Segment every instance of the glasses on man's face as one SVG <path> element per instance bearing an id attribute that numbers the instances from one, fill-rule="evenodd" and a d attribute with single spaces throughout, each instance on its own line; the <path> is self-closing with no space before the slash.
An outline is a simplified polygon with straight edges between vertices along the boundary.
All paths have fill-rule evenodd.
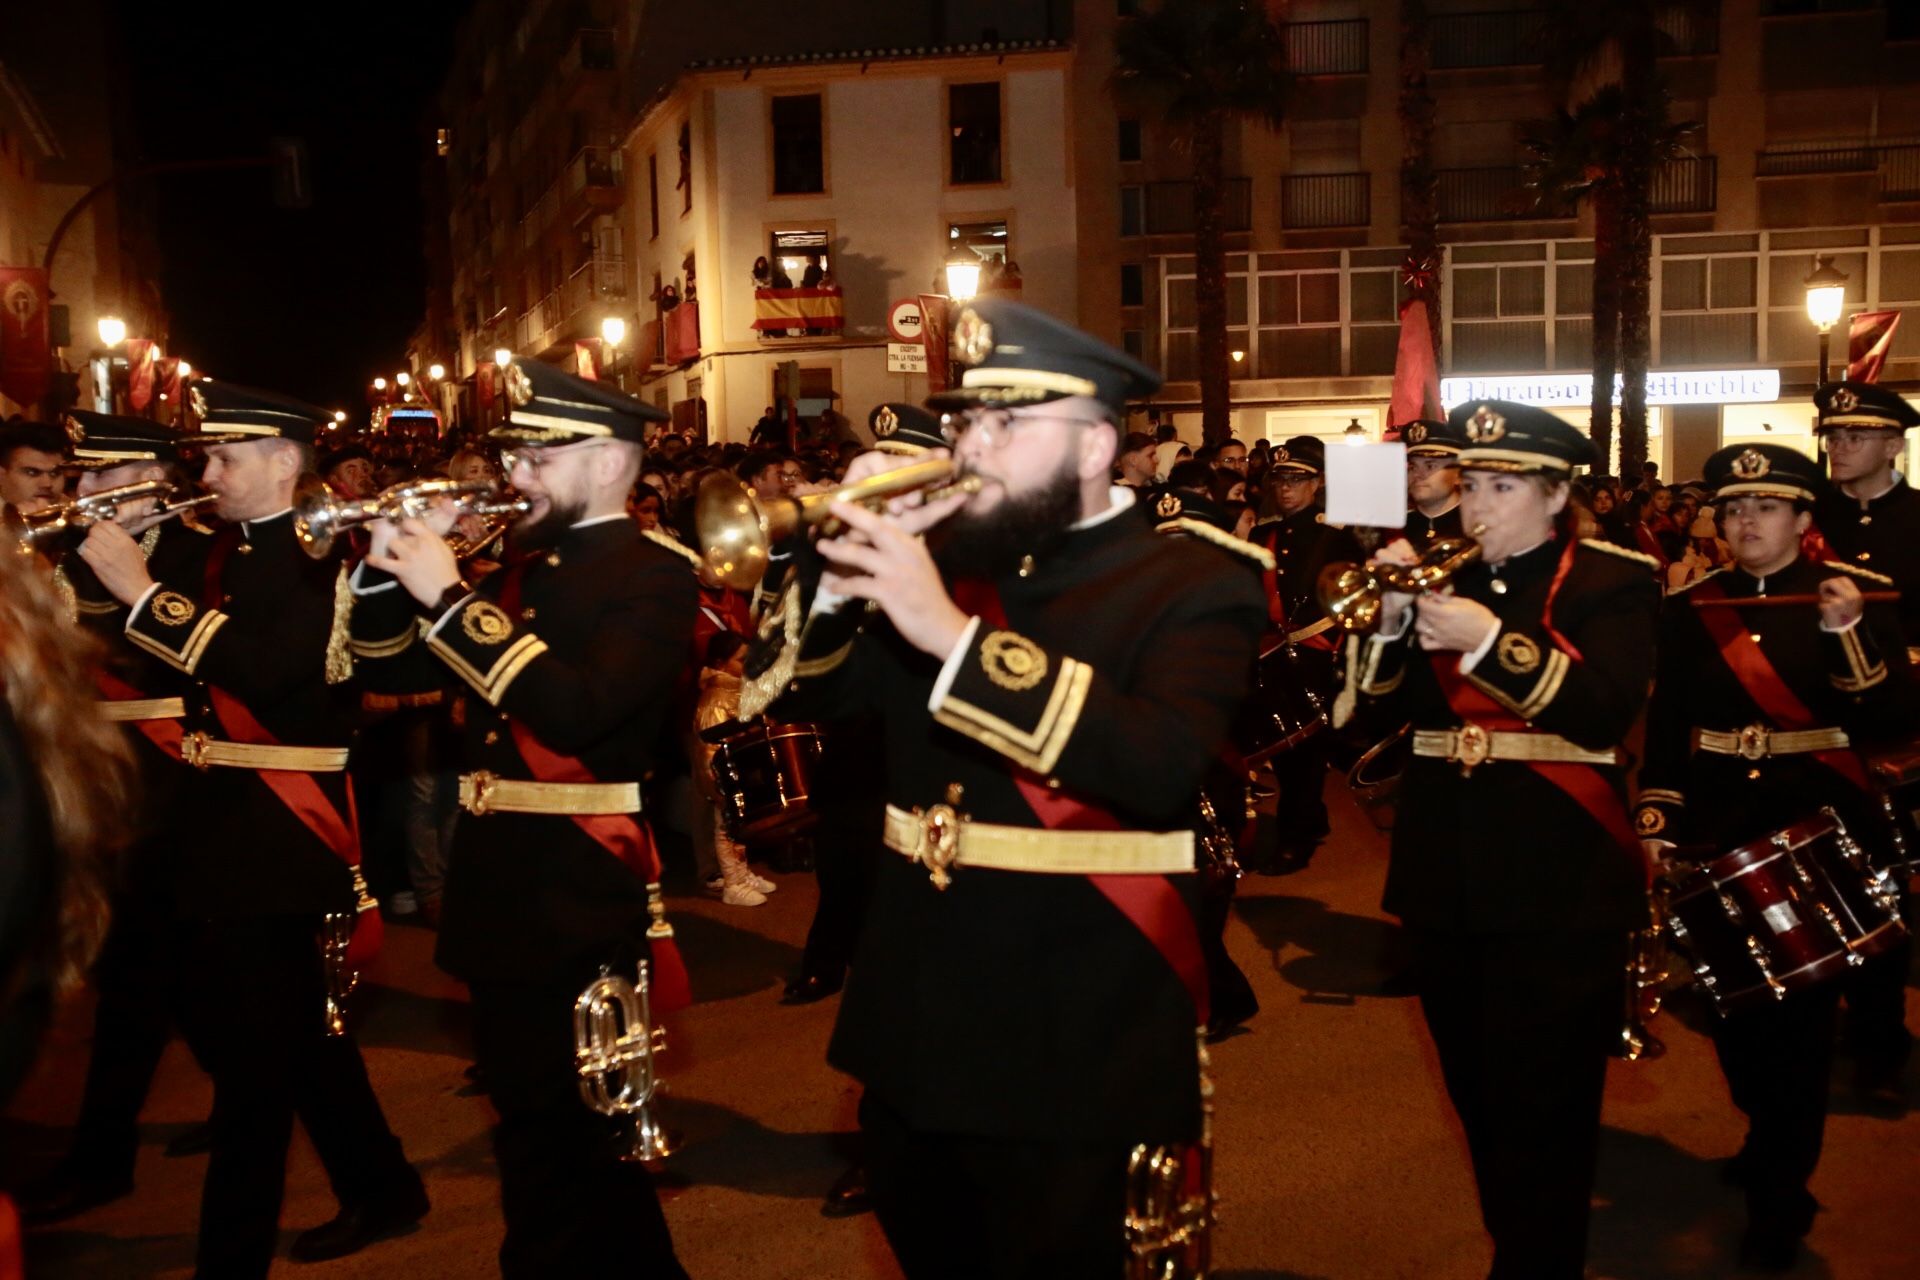
<path id="1" fill-rule="evenodd" d="M 1016 413 L 1003 409 L 990 410 L 974 410 L 960 416 L 946 418 L 942 426 L 942 434 L 950 445 L 957 445 L 964 439 L 976 439 L 989 449 L 1003 449 L 1011 440 L 1016 426 L 1043 421 L 1055 421 L 1078 425 L 1096 425 L 1094 420 L 1066 415 L 1035 413 Z"/>
<path id="2" fill-rule="evenodd" d="M 1822 433 L 1822 445 L 1829 452 L 1855 449 L 1889 438 L 1889 432 L 1867 429 L 1834 428 Z"/>
<path id="3" fill-rule="evenodd" d="M 1318 477 L 1309 473 L 1290 472 L 1274 474 L 1270 481 L 1275 487 L 1288 488 L 1303 487 L 1311 485 Z"/>
<path id="4" fill-rule="evenodd" d="M 605 441 L 594 440 L 556 447 L 537 446 L 503 450 L 500 455 L 504 471 L 510 473 L 523 466 L 536 477 L 555 458 L 572 453 L 586 451 L 602 445 Z"/>

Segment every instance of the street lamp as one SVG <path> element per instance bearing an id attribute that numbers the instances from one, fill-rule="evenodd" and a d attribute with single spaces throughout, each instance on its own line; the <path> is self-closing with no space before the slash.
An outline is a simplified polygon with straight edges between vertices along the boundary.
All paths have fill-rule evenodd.
<path id="1" fill-rule="evenodd" d="M 513 354 L 509 349 L 503 347 L 495 349 L 493 355 L 495 364 L 503 369 L 512 362 Z"/>
<path id="2" fill-rule="evenodd" d="M 380 392 L 384 392 L 388 384 L 386 378 L 382 376 L 374 379 L 372 384 L 375 391 Z"/>
<path id="3" fill-rule="evenodd" d="M 619 348 L 627 333 L 627 324 L 621 316 L 610 315 L 602 319 L 600 328 L 603 341 L 610 347 Z"/>
<path id="4" fill-rule="evenodd" d="M 1368 439 L 1368 433 L 1356 417 L 1352 417 L 1343 432 L 1343 443 L 1350 445 L 1361 445 L 1366 443 Z"/>
<path id="5" fill-rule="evenodd" d="M 123 319 L 110 315 L 102 315 L 97 322 L 98 333 L 103 346 L 110 348 L 119 346 L 127 338 L 127 327 Z"/>
<path id="6" fill-rule="evenodd" d="M 398 386 L 404 389 L 410 385 L 412 380 L 411 374 L 407 371 L 402 370 L 395 375 L 395 380 Z"/>
<path id="7" fill-rule="evenodd" d="M 345 411 L 336 410 L 333 415 L 333 420 L 335 424 L 344 424 L 347 420 L 347 415 Z"/>
<path id="8" fill-rule="evenodd" d="M 444 379 L 445 375 L 445 366 L 437 362 L 430 365 L 428 369 L 428 377 L 434 381 L 439 381 Z"/>
<path id="9" fill-rule="evenodd" d="M 1804 281 L 1807 312 L 1819 335 L 1818 381 L 1822 386 L 1829 380 L 1829 343 L 1831 330 L 1840 318 L 1844 306 L 1847 275 L 1834 267 L 1829 256 L 1816 254 L 1814 270 Z"/>
<path id="10" fill-rule="evenodd" d="M 981 272 L 981 262 L 977 254 L 964 247 L 957 247 L 944 263 L 944 272 L 947 285 L 947 295 L 955 301 L 962 303 L 970 301 L 977 293 Z"/>
<path id="11" fill-rule="evenodd" d="M 188 360 L 182 358 L 178 361 L 177 368 L 179 376 L 184 379 L 190 377 L 193 372 L 193 368 Z"/>

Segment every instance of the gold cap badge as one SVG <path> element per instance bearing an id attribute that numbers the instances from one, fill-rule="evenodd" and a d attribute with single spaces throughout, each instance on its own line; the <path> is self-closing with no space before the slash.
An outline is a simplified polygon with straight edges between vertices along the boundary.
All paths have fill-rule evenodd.
<path id="1" fill-rule="evenodd" d="M 1405 427 L 1402 434 L 1406 444 L 1417 445 L 1423 443 L 1428 435 L 1428 428 L 1426 424 L 1421 422 L 1414 422 Z"/>
<path id="2" fill-rule="evenodd" d="M 1768 474 L 1771 468 L 1770 460 L 1757 450 L 1749 448 L 1737 456 L 1731 463 L 1732 474 L 1742 480 L 1756 480 Z"/>
<path id="3" fill-rule="evenodd" d="M 514 407 L 523 407 L 533 400 L 534 394 L 530 379 L 516 361 L 508 365 L 505 372 L 505 384 L 509 399 Z"/>
<path id="4" fill-rule="evenodd" d="M 969 365 L 978 365 L 992 354 L 994 345 L 991 325 L 983 319 L 971 308 L 967 308 L 962 314 L 954 328 L 951 346 L 954 357 Z"/>
<path id="5" fill-rule="evenodd" d="M 1467 434 L 1475 444 L 1490 444 L 1504 437 L 1506 433 L 1505 418 L 1486 405 L 1481 405 L 1467 422 Z"/>
<path id="6" fill-rule="evenodd" d="M 1169 492 L 1161 496 L 1156 506 L 1156 514 L 1163 519 L 1169 519 L 1179 516 L 1183 509 L 1182 502 L 1176 494 Z"/>
<path id="7" fill-rule="evenodd" d="M 1857 394 L 1849 388 L 1843 386 L 1835 390 L 1830 398 L 1830 407 L 1832 411 L 1840 413 L 1849 413 L 1856 409 L 1859 403 Z"/>
<path id="8" fill-rule="evenodd" d="M 874 418 L 874 429 L 876 436 L 883 438 L 889 437 L 895 433 L 899 426 L 899 416 L 895 410 L 889 406 L 882 406 Z"/>

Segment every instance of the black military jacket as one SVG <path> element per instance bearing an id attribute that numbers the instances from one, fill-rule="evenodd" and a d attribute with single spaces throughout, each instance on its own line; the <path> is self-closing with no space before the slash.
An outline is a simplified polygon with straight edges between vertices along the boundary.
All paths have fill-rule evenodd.
<path id="1" fill-rule="evenodd" d="M 1325 616 L 1317 597 L 1317 579 L 1322 568 L 1330 562 L 1364 560 L 1362 548 L 1351 530 L 1327 523 L 1323 506 L 1317 503 L 1293 515 L 1266 520 L 1255 526 L 1250 538 L 1275 556 L 1277 594 L 1290 632 L 1295 635 L 1318 624 Z"/>
<path id="2" fill-rule="evenodd" d="M 1018 768 L 1112 813 L 1127 830 L 1185 830 L 1197 790 L 1245 687 L 1264 612 L 1259 584 L 1244 566 L 1195 540 L 1159 538 L 1127 510 L 1076 530 L 1026 576 L 1008 575 L 996 583 L 1008 625 L 979 623 L 953 663 L 952 685 L 935 693 L 943 663 L 910 647 L 881 619 L 852 641 L 829 625 L 810 628 L 794 691 L 774 709 L 785 720 L 872 712 L 883 724 L 886 795 L 902 810 L 935 805 L 958 783 L 961 812 L 977 821 L 1026 827 L 1041 825 L 1014 782 Z M 1196 1011 L 1182 984 L 1152 943 L 1085 877 L 956 867 L 950 887 L 937 890 L 920 864 L 886 852 L 829 1052 L 830 1059 L 924 1130 L 1093 1143 L 1192 1138 L 1198 1126 Z M 1190 911 L 1198 904 L 1195 875 L 1170 877 Z"/>
<path id="3" fill-rule="evenodd" d="M 1840 560 L 1888 577 L 1903 594 L 1898 607 L 1908 646 L 1920 646 L 1920 495 L 1901 477 L 1887 493 L 1863 503 L 1835 488 L 1815 506 L 1815 523 Z"/>
<path id="4" fill-rule="evenodd" d="M 420 692 L 454 683 L 465 690 L 461 768 L 521 781 L 535 777 L 513 742 L 516 720 L 552 751 L 580 760 L 600 783 L 640 782 L 647 776 L 690 644 L 698 586 L 686 560 L 650 540 L 629 520 L 620 518 L 573 528 L 551 549 L 526 562 L 517 610 L 511 617 L 498 604 L 508 570 L 495 572 L 423 634 L 410 596 L 389 575 L 364 565 L 357 571 L 352 647 L 369 685 L 383 692 Z M 645 881 L 565 815 L 462 814 L 455 828 L 436 960 L 447 971 L 468 981 L 528 980 L 568 969 L 617 940 L 640 938 L 648 921 Z"/>
<path id="5" fill-rule="evenodd" d="M 1407 763 L 1383 906 L 1411 924 L 1463 932 L 1521 932 L 1570 928 L 1631 930 L 1646 920 L 1643 868 L 1575 800 L 1522 762 L 1488 760 L 1464 775 L 1458 762 L 1415 756 Z M 1493 569 L 1476 562 L 1454 577 L 1457 595 L 1486 605 L 1501 622 L 1500 636 L 1465 679 L 1540 733 L 1558 734 L 1588 749 L 1619 748 L 1644 707 L 1653 671 L 1658 592 L 1650 559 L 1593 541 L 1581 543 L 1552 605 L 1552 626 L 1581 652 L 1576 662 L 1557 648 L 1543 623 L 1551 584 L 1567 544 L 1556 538 Z M 1461 655 L 1420 650 L 1410 624 L 1401 639 L 1367 641 L 1358 657 L 1358 694 L 1419 729 L 1452 730 L 1464 724 L 1445 698 L 1433 664 L 1457 662 Z M 1615 792 L 1624 798 L 1626 768 L 1601 768 Z"/>
<path id="6" fill-rule="evenodd" d="M 344 748 L 351 742 L 353 703 L 347 686 L 329 680 L 329 655 L 344 661 L 344 573 L 337 560 L 310 558 L 295 539 L 290 511 L 267 519 L 232 525 L 212 537 L 203 556 L 183 556 L 179 565 L 154 565 L 158 587 L 132 608 L 124 625 L 127 641 L 193 681 L 188 691 L 186 728 L 226 742 L 234 738 L 215 718 L 206 688 L 213 685 L 238 699 L 280 745 Z M 349 868 L 250 769 L 215 767 L 189 773 L 187 798 L 196 825 L 179 852 L 177 886 L 183 915 L 207 918 L 320 913 L 352 909 L 355 899 Z M 348 813 L 347 780 L 343 771 L 311 774 L 338 813 Z M 204 557 L 220 555 L 223 543 L 232 545 L 222 565 L 219 599 L 207 599 Z"/>
<path id="7" fill-rule="evenodd" d="M 1415 506 L 1410 506 L 1405 527 L 1402 534 L 1417 552 L 1424 552 L 1438 539 L 1462 536 L 1463 530 L 1459 505 L 1457 501 L 1452 508 L 1436 517 L 1428 517 Z"/>
<path id="8" fill-rule="evenodd" d="M 1832 805 L 1861 842 L 1873 844 L 1882 834 L 1870 798 L 1808 753 L 1749 759 L 1694 750 L 1695 730 L 1736 731 L 1749 727 L 1780 728 L 1729 667 L 1695 605 L 1698 583 L 1670 594 L 1661 613 L 1658 673 L 1649 715 L 1636 821 L 1641 836 L 1700 847 L 1714 856 L 1811 815 L 1823 805 Z M 1817 607 L 1789 606 L 1740 609 L 1737 616 L 1787 687 L 1824 727 L 1842 728 L 1857 746 L 1902 736 L 1914 726 L 1915 697 L 1895 605 L 1871 604 L 1856 627 L 1840 633 L 1822 632 Z M 1817 592 L 1823 579 L 1845 575 L 1863 591 L 1887 589 L 1879 575 L 1839 563 L 1819 564 L 1803 559 L 1761 581 L 1734 567 L 1708 576 L 1731 598 Z"/>

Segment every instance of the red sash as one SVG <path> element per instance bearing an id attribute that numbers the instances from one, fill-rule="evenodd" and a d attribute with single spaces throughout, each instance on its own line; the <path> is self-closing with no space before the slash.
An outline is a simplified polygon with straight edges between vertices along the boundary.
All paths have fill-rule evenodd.
<path id="1" fill-rule="evenodd" d="M 643 880 L 651 900 L 657 894 L 662 875 L 662 863 L 648 825 L 634 814 L 574 814 L 571 820 L 600 846 Z M 661 1012 L 675 1012 L 691 1004 L 690 979 L 670 930 L 658 935 L 650 928 L 649 941 L 652 954 L 650 998 Z M 579 758 L 561 754 L 542 743 L 524 723 L 509 716 L 509 725 L 515 746 L 535 781 L 558 783 L 593 783 L 599 781 Z M 498 603 L 509 615 L 518 614 L 524 570 L 532 557 L 521 557 L 505 569 Z M 666 929 L 663 919 L 655 928 Z"/>
<path id="2" fill-rule="evenodd" d="M 1740 684 L 1778 729 L 1793 731 L 1821 727 L 1813 713 L 1790 689 L 1737 614 L 1737 609 L 1703 608 L 1695 612 Z M 1860 757 L 1850 749 L 1830 749 L 1810 753 L 1814 758 L 1863 791 L 1872 790 Z M 1727 599 L 1721 583 L 1707 578 L 1692 589 L 1689 596 L 1695 599 Z"/>
<path id="3" fill-rule="evenodd" d="M 361 860 L 351 777 L 342 775 L 347 811 L 341 814 L 311 773 L 285 770 L 260 769 L 252 771 L 297 819 L 357 876 Z M 239 698 L 209 683 L 206 687 L 217 724 L 229 740 L 242 744 L 275 746 L 283 744 L 263 726 Z M 359 906 L 347 961 L 355 968 L 365 968 L 380 952 L 385 932 L 379 911 Z M 229 525 L 216 536 L 205 570 L 205 608 L 220 608 L 225 601 L 221 580 L 225 564 L 242 537 L 239 525 Z"/>
<path id="4" fill-rule="evenodd" d="M 1595 821 L 1644 874 L 1650 876 L 1650 868 L 1621 798 L 1598 767 L 1573 763 L 1528 761 L 1526 767 L 1569 797 Z M 1463 720 L 1493 731 L 1531 731 L 1530 724 L 1469 683 L 1460 671 L 1457 658 L 1450 662 L 1437 653 L 1430 660 L 1431 668 L 1451 709 Z M 1578 543 L 1569 540 L 1549 589 L 1542 625 L 1556 646 L 1575 662 L 1580 660 L 1579 650 L 1551 624 L 1552 603 L 1572 566 Z"/>
<path id="5" fill-rule="evenodd" d="M 1177 976 L 1194 1004 L 1198 1026 L 1209 1020 L 1209 982 L 1196 922 L 1170 879 L 1163 875 L 1092 875 L 1086 879 L 1147 938 Z M 1022 767 L 1011 766 L 1013 782 L 1043 828 L 1051 830 L 1093 830 L 1116 831 L 1124 829 L 1118 817 L 1065 791 L 1050 788 L 1040 776 Z M 968 578 L 953 583 L 955 603 L 993 627 L 1007 627 L 1007 617 L 997 591 L 991 581 Z"/>

